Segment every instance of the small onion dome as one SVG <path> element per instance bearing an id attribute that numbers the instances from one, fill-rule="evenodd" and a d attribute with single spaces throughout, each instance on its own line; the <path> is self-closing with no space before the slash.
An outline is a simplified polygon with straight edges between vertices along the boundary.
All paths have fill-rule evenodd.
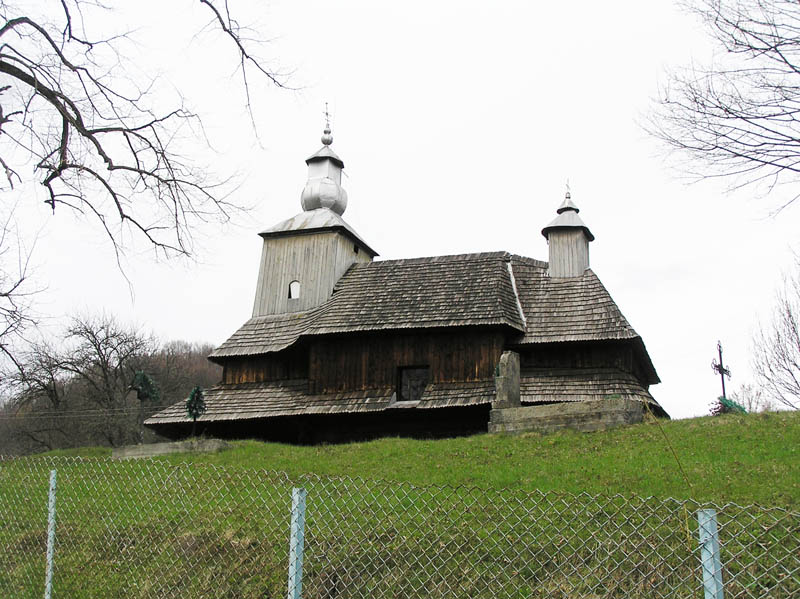
<path id="1" fill-rule="evenodd" d="M 331 146 L 333 139 L 329 126 L 326 127 L 321 138 L 321 142 L 326 146 Z"/>
<path id="2" fill-rule="evenodd" d="M 589 229 L 578 215 L 579 209 L 573 202 L 571 198 L 571 194 L 567 192 L 564 200 L 561 205 L 557 210 L 558 216 L 545 227 L 542 230 L 542 235 L 549 239 L 550 232 L 554 230 L 575 229 L 582 229 L 589 241 L 593 241 L 595 238 Z"/>
<path id="3" fill-rule="evenodd" d="M 341 186 L 341 175 L 345 164 L 330 147 L 333 140 L 330 127 L 326 125 L 321 140 L 324 146 L 306 160 L 309 169 L 307 182 L 301 194 L 301 206 L 304 211 L 310 211 L 326 207 L 341 216 L 347 207 L 347 193 Z"/>

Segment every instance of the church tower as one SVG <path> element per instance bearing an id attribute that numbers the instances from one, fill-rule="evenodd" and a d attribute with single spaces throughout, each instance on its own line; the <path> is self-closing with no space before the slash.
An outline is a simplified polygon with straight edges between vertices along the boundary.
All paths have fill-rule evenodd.
<path id="1" fill-rule="evenodd" d="M 594 241 L 594 236 L 578 215 L 580 210 L 572 201 L 570 193 L 568 189 L 565 199 L 557 211 L 558 216 L 541 231 L 548 242 L 549 256 L 549 267 L 548 272 L 551 278 L 567 278 L 583 276 L 585 270 L 589 268 L 589 242 Z"/>
<path id="2" fill-rule="evenodd" d="M 305 311 L 321 305 L 331 297 L 335 284 L 353 263 L 370 261 L 377 255 L 342 218 L 347 205 L 347 194 L 340 184 L 344 163 L 330 147 L 333 140 L 330 127 L 326 126 L 322 138 L 322 148 L 306 160 L 308 167 L 308 180 L 301 194 L 301 205 L 303 212 L 260 233 L 264 240 L 253 312 L 254 317 L 275 314 Z"/>

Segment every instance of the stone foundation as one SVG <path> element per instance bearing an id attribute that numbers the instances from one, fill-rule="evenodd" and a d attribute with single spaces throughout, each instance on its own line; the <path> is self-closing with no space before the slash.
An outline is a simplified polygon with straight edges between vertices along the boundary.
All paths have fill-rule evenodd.
<path id="1" fill-rule="evenodd" d="M 182 441 L 136 445 L 113 448 L 112 453 L 112 458 L 119 459 L 146 458 L 174 453 L 203 452 L 215 452 L 227 449 L 230 445 L 225 441 L 218 439 L 192 439 Z"/>
<path id="2" fill-rule="evenodd" d="M 645 406 L 639 401 L 623 399 L 609 399 L 584 402 L 570 402 L 495 409 L 491 409 L 488 432 L 493 433 L 509 433 L 534 432 L 547 434 L 566 429 L 588 432 L 605 430 L 629 424 L 642 423 Z"/>

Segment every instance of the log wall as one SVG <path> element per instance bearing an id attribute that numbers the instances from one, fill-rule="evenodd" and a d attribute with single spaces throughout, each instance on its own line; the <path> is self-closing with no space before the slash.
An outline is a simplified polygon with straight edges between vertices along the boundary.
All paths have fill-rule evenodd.
<path id="1" fill-rule="evenodd" d="M 374 334 L 355 337 L 319 339 L 311 345 L 309 360 L 309 384 L 311 393 L 326 393 L 392 387 L 397 384 L 397 368 L 407 366 L 429 366 L 431 382 L 470 381 L 484 380 L 494 376 L 494 371 L 503 350 L 504 337 L 500 332 L 442 333 L 424 332 L 403 334 Z"/>
<path id="2" fill-rule="evenodd" d="M 641 359 L 630 342 L 626 340 L 585 343 L 562 343 L 544 344 L 532 346 L 521 346 L 516 348 L 520 355 L 520 365 L 522 370 L 529 369 L 593 368 L 612 367 L 633 374 L 645 389 L 649 388 L 648 376 L 642 366 Z"/>
<path id="3" fill-rule="evenodd" d="M 223 382 L 227 384 L 254 382 L 261 382 L 296 379 L 303 379 L 308 377 L 308 349 L 299 347 L 268 355 L 245 358 L 231 359 L 226 362 L 223 371 Z"/>

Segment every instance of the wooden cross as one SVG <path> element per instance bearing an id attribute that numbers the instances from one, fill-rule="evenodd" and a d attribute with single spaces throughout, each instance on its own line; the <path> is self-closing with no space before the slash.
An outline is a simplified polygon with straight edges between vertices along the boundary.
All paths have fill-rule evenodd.
<path id="1" fill-rule="evenodd" d="M 716 359 L 712 361 L 712 369 L 719 374 L 721 378 L 722 388 L 722 397 L 727 399 L 726 395 L 725 384 L 725 375 L 730 379 L 731 375 L 730 369 L 725 367 L 723 363 L 722 350 L 721 342 L 718 341 L 717 347 L 719 355 L 719 362 L 716 361 Z"/>

